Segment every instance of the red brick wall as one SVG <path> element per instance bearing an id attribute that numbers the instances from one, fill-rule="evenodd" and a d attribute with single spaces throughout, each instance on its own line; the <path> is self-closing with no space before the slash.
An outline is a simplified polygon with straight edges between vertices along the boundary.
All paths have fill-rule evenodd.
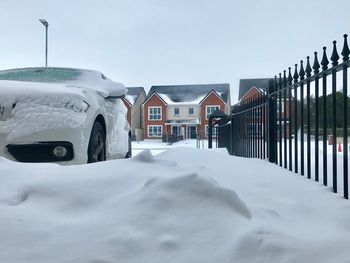
<path id="1" fill-rule="evenodd" d="M 256 97 L 262 93 L 260 92 L 259 92 L 257 88 L 253 87 L 255 88 L 251 88 L 250 91 L 249 89 L 247 93 L 242 96 L 241 100 L 242 102 L 247 100 L 250 99 L 254 98 L 254 96 Z"/>
<path id="2" fill-rule="evenodd" d="M 166 128 L 165 124 L 166 118 L 166 106 L 164 102 L 156 95 L 152 95 L 148 101 L 144 104 L 144 130 L 144 138 L 148 139 L 152 138 L 156 138 L 154 137 L 148 137 L 148 125 L 162 125 L 162 132 L 165 133 L 166 133 Z M 148 108 L 153 106 L 158 106 L 162 107 L 162 120 L 158 121 L 159 120 L 148 120 Z"/>
<path id="3" fill-rule="evenodd" d="M 128 120 L 130 127 L 131 125 L 131 111 L 132 109 L 130 104 L 123 98 L 122 100 L 123 100 L 125 107 L 126 105 L 127 111 L 127 120 Z"/>
<path id="4" fill-rule="evenodd" d="M 199 132 L 201 137 L 204 138 L 205 136 L 205 126 L 208 125 L 208 121 L 206 118 L 206 106 L 211 105 L 216 105 L 220 106 L 220 110 L 224 112 L 225 112 L 225 104 L 216 94 L 212 93 L 202 102 L 201 107 L 201 121 L 200 130 Z"/>

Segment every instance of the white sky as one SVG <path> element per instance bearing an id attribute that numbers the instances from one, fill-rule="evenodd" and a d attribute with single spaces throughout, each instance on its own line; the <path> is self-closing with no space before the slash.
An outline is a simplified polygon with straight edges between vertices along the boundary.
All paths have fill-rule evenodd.
<path id="1" fill-rule="evenodd" d="M 330 47 L 333 39 L 340 41 L 338 48 L 339 54 L 342 47 L 342 37 L 344 33 L 350 33 L 350 1 L 346 0 L 308 0 L 230 0 L 131 0 L 127 1 L 115 0 L 69 0 L 0 0 L 0 11 L 1 38 L 0 45 L 0 69 L 44 65 L 45 31 L 38 19 L 45 18 L 49 23 L 49 66 L 60 66 L 86 68 L 99 70 L 112 79 L 123 83 L 128 86 L 144 86 L 147 91 L 151 85 L 174 84 L 218 83 L 230 82 L 233 101 L 237 100 L 239 78 L 271 77 L 309 55 L 311 56 L 315 50 L 320 51 L 324 45 Z"/>

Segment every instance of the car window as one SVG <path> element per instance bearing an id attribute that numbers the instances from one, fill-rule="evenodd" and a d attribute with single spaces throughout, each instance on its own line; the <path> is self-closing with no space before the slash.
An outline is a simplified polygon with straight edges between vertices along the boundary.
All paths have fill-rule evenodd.
<path id="1" fill-rule="evenodd" d="M 75 69 L 53 68 L 34 68 L 32 69 L 19 69 L 0 71 L 0 80 L 7 80 L 22 81 L 33 82 L 54 83 L 60 82 L 71 81 L 76 80 L 81 75 L 80 71 Z"/>

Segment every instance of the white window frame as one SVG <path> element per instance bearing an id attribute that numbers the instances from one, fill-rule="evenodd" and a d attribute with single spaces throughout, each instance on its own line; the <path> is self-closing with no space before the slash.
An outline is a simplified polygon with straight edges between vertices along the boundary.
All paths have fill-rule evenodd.
<path id="1" fill-rule="evenodd" d="M 147 127 L 147 131 L 148 137 L 154 138 L 158 138 L 162 137 L 162 133 L 163 129 L 162 125 L 148 125 Z M 160 135 L 156 134 L 157 135 L 153 135 L 153 131 L 151 135 L 150 130 L 150 128 L 154 128 L 155 127 L 159 128 L 160 126 Z"/>
<path id="2" fill-rule="evenodd" d="M 195 114 L 194 107 L 189 107 L 188 110 L 188 115 L 192 115 L 191 116 Z M 193 113 L 190 113 L 190 109 L 194 110 L 193 111 Z"/>
<path id="3" fill-rule="evenodd" d="M 152 106 L 148 107 L 148 120 L 151 121 L 161 121 L 162 119 L 162 107 L 158 106 Z M 160 109 L 160 118 L 158 119 L 151 119 L 151 109 Z M 157 114 L 152 114 L 155 115 Z"/>
<path id="4" fill-rule="evenodd" d="M 209 118 L 209 115 L 211 114 L 217 109 L 221 110 L 219 109 L 221 109 L 220 106 L 221 105 L 206 105 L 206 111 L 205 112 L 206 116 L 206 120 L 210 119 Z M 208 115 L 208 108 L 214 108 L 215 107 L 217 108 L 212 112 Z"/>
<path id="5" fill-rule="evenodd" d="M 215 138 L 218 136 L 218 126 L 216 125 L 212 128 L 214 128 L 213 130 L 212 137 Z M 209 132 L 209 125 L 205 125 L 205 137 L 208 138 Z"/>
<path id="6" fill-rule="evenodd" d="M 179 116 L 180 114 L 180 108 L 179 107 L 175 107 L 174 110 L 174 116 Z M 176 108 L 178 111 L 178 113 L 176 113 Z"/>

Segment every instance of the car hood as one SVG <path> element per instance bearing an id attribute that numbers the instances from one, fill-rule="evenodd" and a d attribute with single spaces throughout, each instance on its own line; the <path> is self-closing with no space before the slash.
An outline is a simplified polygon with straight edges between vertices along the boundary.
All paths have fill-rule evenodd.
<path id="1" fill-rule="evenodd" d="M 0 105 L 4 107 L 11 107 L 15 104 L 19 102 L 40 102 L 40 104 L 48 102 L 53 101 L 65 103 L 69 101 L 76 100 L 82 100 L 86 99 L 83 88 L 75 88 L 60 84 L 35 83 L 33 82 L 11 81 L 0 80 Z"/>
<path id="2" fill-rule="evenodd" d="M 30 83 L 13 81 L 0 81 L 0 136 L 8 142 L 18 139 L 31 134 L 41 132 L 47 130 L 53 130 L 69 128 L 76 129 L 83 126 L 86 118 L 86 111 L 89 106 L 83 89 L 68 88 L 59 84 Z"/>

